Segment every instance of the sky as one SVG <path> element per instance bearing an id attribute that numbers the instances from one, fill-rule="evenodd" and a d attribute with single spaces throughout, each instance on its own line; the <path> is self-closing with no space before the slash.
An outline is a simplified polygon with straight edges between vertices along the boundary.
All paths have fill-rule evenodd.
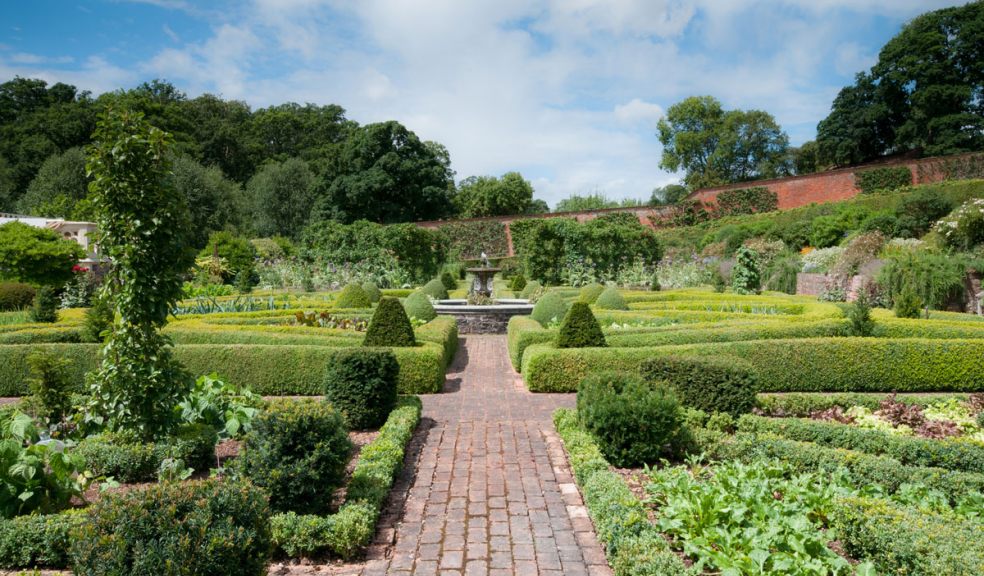
<path id="1" fill-rule="evenodd" d="M 289 102 L 341 105 L 359 124 L 397 119 L 423 139 L 438 141 L 448 147 L 457 179 L 519 170 L 550 205 L 573 194 L 602 194 L 612 198 L 648 198 L 653 188 L 680 181 L 680 175 L 661 170 L 656 124 L 667 108 L 691 95 L 713 95 L 728 109 L 762 109 L 774 115 L 795 146 L 811 139 L 838 91 L 876 62 L 879 49 L 910 19 L 926 11 L 964 3 L 940 0 L 389 0 L 89 0 L 0 0 L 0 83 L 18 76 L 69 83 L 95 94 L 134 87 L 155 78 L 168 80 L 192 97 L 206 92 L 245 102 L 256 108 Z"/>

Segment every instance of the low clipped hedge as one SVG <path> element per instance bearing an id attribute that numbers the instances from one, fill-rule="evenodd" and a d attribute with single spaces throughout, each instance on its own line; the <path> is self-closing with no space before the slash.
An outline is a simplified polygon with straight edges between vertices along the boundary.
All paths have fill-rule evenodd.
<path id="1" fill-rule="evenodd" d="M 666 356 L 651 358 L 643 363 L 640 370 L 644 378 L 651 383 L 667 383 L 673 388 L 683 404 L 709 413 L 722 412 L 736 417 L 751 411 L 756 401 L 757 382 L 751 366 L 739 358 L 725 356 L 708 358 L 694 357 Z"/>
<path id="2" fill-rule="evenodd" d="M 550 343 L 556 338 L 557 330 L 545 330 L 540 323 L 527 316 L 513 316 L 509 321 L 507 327 L 507 345 L 512 365 L 517 371 L 521 369 L 523 352 L 528 346 L 538 343 Z"/>
<path id="3" fill-rule="evenodd" d="M 758 393 L 756 400 L 756 407 L 767 415 L 780 416 L 809 416 L 814 412 L 826 410 L 836 406 L 847 409 L 853 406 L 863 406 L 872 410 L 880 409 L 880 403 L 890 395 L 883 393 L 813 393 Z M 955 398 L 962 401 L 967 399 L 967 394 L 951 393 L 924 393 L 920 394 L 902 394 L 894 396 L 896 401 L 925 407 L 932 403 L 949 398 Z"/>
<path id="4" fill-rule="evenodd" d="M 981 545 L 981 535 L 984 530 L 980 519 L 969 519 L 950 514 L 945 515 L 899 506 L 885 499 L 862 498 L 840 498 L 836 500 L 830 520 L 846 550 L 851 556 L 872 561 L 878 574 L 919 574 L 939 576 L 970 576 L 984 574 L 984 549 Z"/>
<path id="5" fill-rule="evenodd" d="M 291 558 L 306 557 L 326 552 L 348 559 L 371 541 L 379 514 L 394 480 L 401 469 L 406 447 L 420 420 L 421 403 L 418 397 L 404 397 L 390 414 L 376 439 L 362 449 L 347 489 L 345 502 L 336 514 L 323 516 L 289 513 L 275 515 L 272 519 L 272 538 L 275 547 Z"/>
<path id="6" fill-rule="evenodd" d="M 646 507 L 632 492 L 621 477 L 610 469 L 600 450 L 589 433 L 579 426 L 575 411 L 563 409 L 554 412 L 554 423 L 568 453 L 573 472 L 600 541 L 606 548 L 607 558 L 616 576 L 671 576 L 691 574 L 680 558 L 673 552 L 659 530 L 649 522 Z"/>
<path id="7" fill-rule="evenodd" d="M 768 433 L 794 440 L 811 442 L 821 446 L 849 449 L 870 454 L 887 455 L 906 465 L 934 467 L 971 472 L 984 473 L 984 447 L 970 442 L 932 439 L 892 434 L 879 430 L 859 428 L 848 424 L 796 418 L 770 418 L 746 414 L 738 420 L 738 431 L 756 433 Z"/>
<path id="8" fill-rule="evenodd" d="M 156 480 L 162 460 L 169 458 L 181 459 L 187 467 L 193 468 L 197 472 L 206 472 L 215 465 L 215 446 L 218 439 L 216 430 L 208 425 L 188 424 L 178 428 L 174 436 L 165 441 L 147 442 L 112 433 L 104 433 L 81 440 L 75 450 L 85 459 L 87 469 L 98 475 L 113 477 L 116 481 L 128 483 Z"/>
<path id="9" fill-rule="evenodd" d="M 7 569 L 48 568 L 56 569 L 68 567 L 69 561 L 70 532 L 87 520 L 84 510 L 69 510 L 58 514 L 42 515 L 26 515 L 0 521 L 0 568 Z"/>
<path id="10" fill-rule="evenodd" d="M 451 316 L 438 316 L 433 320 L 417 328 L 415 332 L 418 342 L 431 342 L 441 345 L 443 349 L 443 357 L 445 366 L 450 365 L 456 353 L 458 345 L 458 328 L 456 319 Z"/>
<path id="11" fill-rule="evenodd" d="M 560 349 L 544 344 L 531 345 L 524 352 L 522 369 L 528 388 L 533 391 L 571 392 L 587 374 L 612 369 L 637 370 L 646 359 L 661 355 L 698 356 L 738 356 L 751 364 L 759 381 L 759 390 L 766 392 L 810 392 L 827 391 L 886 392 L 975 391 L 981 388 L 980 374 L 984 373 L 984 340 L 936 340 L 918 339 L 890 340 L 870 338 L 816 338 L 812 339 L 785 339 L 641 348 L 602 348 Z"/>

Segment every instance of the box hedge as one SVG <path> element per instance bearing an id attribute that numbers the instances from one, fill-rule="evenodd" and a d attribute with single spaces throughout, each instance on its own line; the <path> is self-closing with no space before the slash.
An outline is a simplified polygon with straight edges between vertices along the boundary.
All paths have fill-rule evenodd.
<path id="1" fill-rule="evenodd" d="M 394 355 L 389 350 L 383 349 L 352 348 L 341 351 L 327 368 L 324 379 L 326 400 L 342 413 L 350 429 L 375 428 L 383 424 L 396 403 L 399 366 Z"/>
<path id="2" fill-rule="evenodd" d="M 684 405 L 710 413 L 723 412 L 735 417 L 749 412 L 756 404 L 757 381 L 751 366 L 740 359 L 726 356 L 714 357 L 694 357 L 666 356 L 648 359 L 641 365 L 640 372 L 646 380 L 652 383 L 666 383 L 675 390 L 678 397 Z"/>
<path id="3" fill-rule="evenodd" d="M 360 284 L 350 283 L 343 288 L 334 303 L 335 307 L 343 309 L 366 308 L 371 307 L 372 303 L 371 297 L 366 292 Z"/>
<path id="4" fill-rule="evenodd" d="M 606 343 L 605 337 L 598 322 L 587 303 L 583 302 L 574 302 L 564 317 L 557 334 L 555 345 L 560 348 L 605 347 Z"/>
<path id="5" fill-rule="evenodd" d="M 86 438 L 79 442 L 76 451 L 84 457 L 87 469 L 98 475 L 103 475 L 125 483 L 152 481 L 156 479 L 162 460 L 169 458 L 182 460 L 185 466 L 193 469 L 197 472 L 206 472 L 216 464 L 214 448 L 218 439 L 217 432 L 213 427 L 196 424 L 187 424 L 178 428 L 173 437 L 155 442 L 142 441 L 122 434 L 106 433 Z"/>
<path id="6" fill-rule="evenodd" d="M 367 346 L 390 346 L 407 347 L 416 345 L 415 335 L 408 316 L 399 300 L 395 298 L 386 297 L 379 302 L 368 327 L 362 345 Z"/>
<path id="7" fill-rule="evenodd" d="M 0 568 L 7 569 L 46 568 L 58 569 L 67 567 L 69 563 L 70 532 L 87 520 L 83 510 L 69 510 L 58 514 L 44 515 L 40 514 L 21 516 L 6 520 L 0 520 Z"/>
<path id="8" fill-rule="evenodd" d="M 863 406 L 872 410 L 878 410 L 882 401 L 890 395 L 886 393 L 857 393 L 853 392 L 835 393 L 806 393 L 758 393 L 756 400 L 756 407 L 767 415 L 804 417 L 818 411 L 822 411 L 838 406 L 845 410 L 853 406 Z M 967 394 L 955 393 L 919 393 L 915 394 L 899 394 L 894 396 L 896 401 L 925 407 L 934 402 L 951 398 L 955 398 L 962 401 L 967 399 Z"/>

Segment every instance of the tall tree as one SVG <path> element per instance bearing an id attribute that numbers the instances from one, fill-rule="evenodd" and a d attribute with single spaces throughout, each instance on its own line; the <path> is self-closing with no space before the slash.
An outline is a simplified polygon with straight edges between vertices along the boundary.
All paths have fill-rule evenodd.
<path id="1" fill-rule="evenodd" d="M 664 186 L 656 188 L 652 191 L 649 204 L 654 206 L 663 205 L 674 205 L 688 195 L 689 191 L 687 187 L 679 184 L 669 184 Z"/>
<path id="2" fill-rule="evenodd" d="M 453 214 L 453 209 L 447 170 L 440 158 L 413 133 L 396 121 L 365 125 L 356 129 L 343 145 L 339 159 L 341 175 L 335 178 L 322 177 L 318 192 L 315 213 L 319 218 L 328 218 L 347 223 L 362 218 L 381 223 L 409 222 L 444 218 Z"/>
<path id="3" fill-rule="evenodd" d="M 554 212 L 566 212 L 592 210 L 611 208 L 618 207 L 618 201 L 610 199 L 599 193 L 582 196 L 580 195 L 573 195 L 559 201 L 554 208 Z"/>
<path id="4" fill-rule="evenodd" d="M 534 191 L 532 185 L 517 172 L 509 172 L 498 178 L 491 176 L 472 176 L 461 182 L 454 200 L 460 217 L 464 218 L 509 215 L 526 213 L 530 206 Z"/>
<path id="5" fill-rule="evenodd" d="M 757 110 L 724 110 L 719 101 L 710 96 L 693 96 L 673 105 L 658 125 L 658 134 L 663 150 L 660 167 L 672 171 L 681 169 L 685 172 L 684 184 L 691 189 L 784 175 L 790 172 L 787 158 L 788 138 L 770 114 Z"/>
<path id="6" fill-rule="evenodd" d="M 27 214 L 52 217 L 76 218 L 75 210 L 78 203 L 88 196 L 88 180 L 85 169 L 86 159 L 81 147 L 67 149 L 64 153 L 50 156 L 41 167 L 37 175 L 32 181 L 26 193 L 19 201 L 18 211 Z"/>
<path id="7" fill-rule="evenodd" d="M 191 226 L 188 235 L 188 243 L 195 248 L 206 246 L 210 233 L 240 226 L 243 222 L 244 203 L 240 186 L 236 183 L 226 178 L 218 167 L 206 167 L 187 155 L 179 155 L 171 159 L 171 173 L 169 177 L 169 185 L 182 197 L 184 204 L 188 206 Z"/>
<path id="8" fill-rule="evenodd" d="M 822 160 L 842 165 L 860 162 L 894 152 L 920 150 L 928 156 L 984 149 L 984 49 L 984 2 L 977 1 L 961 6 L 926 13 L 912 20 L 881 49 L 878 61 L 869 72 L 858 74 L 854 85 L 844 88 L 834 101 L 830 115 L 819 124 L 817 140 Z"/>
<path id="9" fill-rule="evenodd" d="M 315 176 L 305 161 L 295 158 L 280 162 L 271 162 L 260 168 L 247 184 L 247 195 L 251 207 L 253 228 L 257 234 L 264 237 L 278 235 L 297 239 L 309 221 L 315 198 L 314 189 L 316 182 Z"/>

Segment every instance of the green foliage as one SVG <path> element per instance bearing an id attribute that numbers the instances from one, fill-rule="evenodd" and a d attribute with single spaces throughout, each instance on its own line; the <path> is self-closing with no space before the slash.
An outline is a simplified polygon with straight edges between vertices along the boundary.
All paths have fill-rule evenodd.
<path id="1" fill-rule="evenodd" d="M 953 301 L 959 302 L 963 300 L 965 288 L 964 283 L 965 271 L 963 263 L 959 259 L 946 254 L 940 254 L 922 251 L 906 251 L 889 258 L 878 274 L 878 283 L 886 292 L 895 296 L 908 289 L 914 292 L 924 305 L 937 310 L 946 309 L 948 304 Z"/>
<path id="2" fill-rule="evenodd" d="M 802 269 L 802 264 L 799 255 L 794 253 L 788 253 L 779 256 L 775 259 L 766 267 L 763 277 L 765 280 L 763 284 L 763 289 L 782 292 L 789 294 L 796 294 L 797 275 Z"/>
<path id="3" fill-rule="evenodd" d="M 736 294 L 757 294 L 760 290 L 760 276 L 758 258 L 758 254 L 752 249 L 743 246 L 736 252 L 736 263 L 732 271 L 732 278 L 731 282 L 733 290 Z"/>
<path id="4" fill-rule="evenodd" d="M 363 346 L 392 346 L 401 347 L 416 346 L 416 341 L 412 327 L 406 311 L 397 298 L 386 297 L 381 300 L 374 313 L 363 341 Z"/>
<path id="5" fill-rule="evenodd" d="M 594 304 L 598 298 L 605 290 L 605 286 L 596 282 L 594 283 L 588 284 L 582 287 L 579 292 L 579 297 L 580 301 L 590 304 Z"/>
<path id="6" fill-rule="evenodd" d="M 31 322 L 42 323 L 53 323 L 58 321 L 58 314 L 57 310 L 59 302 L 55 289 L 52 286 L 44 285 L 37 288 L 30 313 Z"/>
<path id="7" fill-rule="evenodd" d="M 629 310 L 628 305 L 617 288 L 613 286 L 609 286 L 599 294 L 594 303 L 597 308 L 605 310 Z"/>
<path id="8" fill-rule="evenodd" d="M 918 238 L 928 232 L 936 221 L 950 213 L 954 208 L 956 204 L 953 199 L 944 194 L 941 190 L 924 187 L 920 187 L 900 201 L 894 212 L 897 222 L 895 229 L 887 235 L 895 237 Z"/>
<path id="9" fill-rule="evenodd" d="M 361 309 L 370 308 L 372 303 L 370 297 L 362 287 L 362 286 L 356 283 L 349 283 L 340 292 L 335 300 L 334 304 L 335 308 L 342 309 Z"/>
<path id="10" fill-rule="evenodd" d="M 607 460 L 620 467 L 630 467 L 656 463 L 663 455 L 675 453 L 679 450 L 683 432 L 681 407 L 671 391 L 664 386 L 647 384 L 638 375 L 615 372 L 601 372 L 585 378 L 578 386 L 577 399 L 578 418 L 582 424 L 596 439 Z"/>
<path id="11" fill-rule="evenodd" d="M 324 401 L 274 401 L 253 420 L 253 428 L 246 438 L 238 464 L 246 477 L 269 493 L 271 507 L 276 511 L 300 511 L 314 513 L 324 513 L 330 509 L 332 492 L 344 480 L 344 470 L 352 445 L 348 438 L 340 413 Z"/>
<path id="12" fill-rule="evenodd" d="M 419 321 L 429 322 L 436 317 L 436 312 L 428 296 L 423 292 L 418 290 L 409 295 L 404 302 L 404 307 L 407 315 Z"/>
<path id="13" fill-rule="evenodd" d="M 970 250 L 981 244 L 984 244 L 984 199 L 978 198 L 966 202 L 936 224 L 935 231 L 942 235 L 948 246 L 961 250 Z"/>
<path id="14" fill-rule="evenodd" d="M 728 357 L 689 357 L 664 356 L 653 358 L 643 363 L 640 368 L 641 375 L 651 384 L 666 383 L 673 389 L 683 405 L 711 413 L 726 413 L 735 417 L 748 412 L 756 405 L 757 382 L 752 367 L 738 358 Z"/>
<path id="15" fill-rule="evenodd" d="M 870 193 L 878 191 L 891 191 L 908 186 L 912 185 L 912 174 L 908 167 L 904 166 L 892 167 L 877 168 L 860 171 L 854 174 L 856 187 L 863 193 Z"/>
<path id="16" fill-rule="evenodd" d="M 727 283 L 726 280 L 718 267 L 716 267 L 712 270 L 711 279 L 711 283 L 713 290 L 717 293 L 724 293 L 727 287 Z"/>
<path id="17" fill-rule="evenodd" d="M 101 251 L 115 263 L 107 272 L 102 296 L 112 300 L 116 315 L 114 329 L 103 350 L 103 364 L 90 380 L 93 400 L 92 411 L 109 429 L 137 429 L 148 439 L 165 431 L 173 424 L 172 409 L 185 385 L 186 377 L 172 358 L 167 339 L 158 334 L 182 292 L 181 276 L 190 266 L 192 257 L 185 235 L 188 225 L 187 207 L 167 184 L 169 136 L 145 122 L 140 114 L 110 110 L 101 119 L 95 135 L 96 142 L 90 150 L 87 168 L 93 179 L 90 187 L 98 217 Z"/>
<path id="18" fill-rule="evenodd" d="M 92 305 L 85 313 L 83 327 L 83 337 L 84 341 L 97 343 L 103 341 L 113 328 L 114 312 L 112 307 L 105 297 L 98 297 L 93 299 Z"/>
<path id="19" fill-rule="evenodd" d="M 218 439 L 215 428 L 201 424 L 186 424 L 175 428 L 175 435 L 152 442 L 141 441 L 132 434 L 124 432 L 118 433 L 107 432 L 85 438 L 78 445 L 76 452 L 84 460 L 87 470 L 101 476 L 111 477 L 120 482 L 143 482 L 155 480 L 164 460 L 180 460 L 196 471 L 204 472 L 215 464 L 215 445 Z"/>
<path id="20" fill-rule="evenodd" d="M 449 299 L 449 295 L 447 290 L 440 278 L 435 278 L 426 283 L 421 289 L 423 293 L 437 300 Z"/>
<path id="21" fill-rule="evenodd" d="M 604 335 L 598 322 L 587 303 L 583 302 L 574 302 L 564 317 L 557 334 L 556 347 L 561 348 L 604 347 L 606 343 Z"/>
<path id="22" fill-rule="evenodd" d="M 730 216 L 774 211 L 778 209 L 778 195 L 767 188 L 762 186 L 758 187 L 724 190 L 715 197 L 716 204 L 715 211 L 718 216 Z"/>
<path id="23" fill-rule="evenodd" d="M 179 154 L 172 158 L 172 173 L 170 177 L 174 191 L 184 199 L 185 204 L 189 207 L 191 226 L 188 232 L 190 244 L 197 248 L 211 245 L 210 233 L 240 226 L 242 224 L 241 191 L 237 183 L 227 179 L 220 168 L 216 166 L 206 166 L 187 155 Z M 278 206 L 271 204 L 266 206 L 266 210 L 274 210 Z"/>
<path id="24" fill-rule="evenodd" d="M 290 158 L 280 162 L 271 162 L 260 167 L 246 185 L 246 195 L 250 204 L 253 224 L 257 233 L 264 236 L 279 235 L 296 238 L 308 223 L 316 197 L 315 193 L 316 177 L 305 161 L 299 158 Z"/>
<path id="25" fill-rule="evenodd" d="M 498 178 L 491 176 L 474 176 L 467 178 L 460 183 L 454 201 L 459 217 L 466 218 L 510 215 L 526 213 L 532 201 L 533 186 L 517 172 L 509 172 Z"/>
<path id="26" fill-rule="evenodd" d="M 526 284 L 520 293 L 520 298 L 528 299 L 535 293 L 542 291 L 543 288 L 539 281 L 532 280 L 526 283 Z"/>
<path id="27" fill-rule="evenodd" d="M 233 438 L 249 432 L 252 420 L 263 404 L 263 399 L 250 391 L 225 381 L 214 372 L 199 377 L 176 407 L 182 422 L 209 426 L 218 431 L 221 438 Z"/>
<path id="28" fill-rule="evenodd" d="M 70 395 L 71 383 L 68 378 L 65 368 L 69 364 L 69 360 L 55 356 L 48 351 L 36 350 L 28 356 L 27 361 L 33 377 L 28 381 L 37 409 L 36 415 L 51 424 L 60 423 L 68 414 L 72 407 Z"/>
<path id="29" fill-rule="evenodd" d="M 47 217 L 59 217 L 71 220 L 84 218 L 84 208 L 79 203 L 85 199 L 88 193 L 88 181 L 85 170 L 85 155 L 80 147 L 72 147 L 59 154 L 53 154 L 46 159 L 18 203 L 18 210 L 22 213 Z"/>
<path id="30" fill-rule="evenodd" d="M 524 275 L 520 273 L 515 275 L 512 280 L 510 284 L 510 290 L 512 290 L 517 297 L 519 296 L 526 287 L 527 281 Z"/>
<path id="31" fill-rule="evenodd" d="M 70 532 L 86 520 L 85 512 L 78 510 L 71 510 L 62 513 L 46 515 L 38 514 L 23 516 L 0 522 L 0 567 L 7 569 L 23 569 L 41 566 L 52 568 L 67 568 L 69 560 Z"/>
<path id="32" fill-rule="evenodd" d="M 457 288 L 457 282 L 452 275 L 448 271 L 444 271 L 440 276 L 440 279 L 446 290 L 453 290 Z"/>
<path id="33" fill-rule="evenodd" d="M 237 236 L 230 232 L 220 231 L 209 235 L 207 244 L 199 253 L 198 258 L 212 258 L 217 256 L 227 264 L 227 268 L 222 274 L 222 281 L 229 284 L 241 273 L 246 273 L 248 277 L 254 273 L 256 254 L 256 249 L 246 238 Z"/>
<path id="34" fill-rule="evenodd" d="M 806 417 L 815 412 L 820 412 L 838 406 L 845 410 L 855 406 L 862 406 L 874 411 L 879 409 L 881 402 L 889 396 L 884 393 L 766 393 L 757 395 L 757 406 L 765 415 Z M 908 394 L 901 396 L 896 396 L 896 400 L 904 403 L 923 406 L 939 400 L 940 394 Z"/>
<path id="35" fill-rule="evenodd" d="M 69 281 L 73 277 L 72 267 L 85 255 L 80 245 L 73 241 L 61 238 L 56 231 L 44 228 L 38 228 L 15 221 L 0 225 L 0 278 L 34 284 L 60 286 Z"/>
<path id="36" fill-rule="evenodd" d="M 7 311 L 19 311 L 31 305 L 34 299 L 36 291 L 34 287 L 29 284 L 18 282 L 0 282 L 0 312 Z"/>
<path id="37" fill-rule="evenodd" d="M 853 303 L 849 304 L 846 314 L 850 322 L 849 326 L 848 335 L 858 337 L 867 337 L 872 336 L 875 328 L 875 323 L 871 316 L 871 304 L 867 286 L 862 286 L 858 291 L 857 297 Z"/>
<path id="38" fill-rule="evenodd" d="M 501 221 L 491 220 L 479 220 L 477 221 L 454 221 L 441 225 L 439 229 L 449 244 L 448 252 L 451 258 L 470 259 L 477 259 L 483 251 L 491 257 L 508 255 L 508 242 L 505 225 Z"/>
<path id="39" fill-rule="evenodd" d="M 382 297 L 382 293 L 379 289 L 375 283 L 369 282 L 364 282 L 361 286 L 366 293 L 369 297 L 371 303 L 374 304 L 378 303 Z"/>
<path id="40" fill-rule="evenodd" d="M 943 576 L 968 576 L 981 573 L 984 568 L 984 555 L 979 544 L 979 537 L 981 529 L 980 519 L 963 519 L 949 514 L 943 515 L 895 505 L 883 499 L 856 497 L 840 499 L 832 512 L 831 523 L 844 545 L 845 551 L 852 556 L 869 559 L 880 574 L 931 574 Z"/>
<path id="41" fill-rule="evenodd" d="M 73 565 L 87 574 L 100 575 L 129 574 L 135 576 L 194 574 L 204 576 L 232 575 L 257 576 L 266 573 L 270 550 L 270 510 L 262 491 L 248 484 L 225 481 L 197 481 L 154 485 L 103 498 L 92 507 L 87 521 L 72 531 L 71 557 Z"/>
<path id="42" fill-rule="evenodd" d="M 563 320 L 568 311 L 569 306 L 561 295 L 556 292 L 548 292 L 536 302 L 531 313 L 530 317 L 538 322 L 545 327 L 552 322 L 558 322 Z"/>
<path id="43" fill-rule="evenodd" d="M 353 429 L 371 429 L 382 425 L 396 404 L 397 398 L 397 381 L 399 366 L 393 353 L 385 350 L 349 349 L 340 352 L 326 370 L 324 380 L 326 400 L 343 415 L 348 426 Z"/>

